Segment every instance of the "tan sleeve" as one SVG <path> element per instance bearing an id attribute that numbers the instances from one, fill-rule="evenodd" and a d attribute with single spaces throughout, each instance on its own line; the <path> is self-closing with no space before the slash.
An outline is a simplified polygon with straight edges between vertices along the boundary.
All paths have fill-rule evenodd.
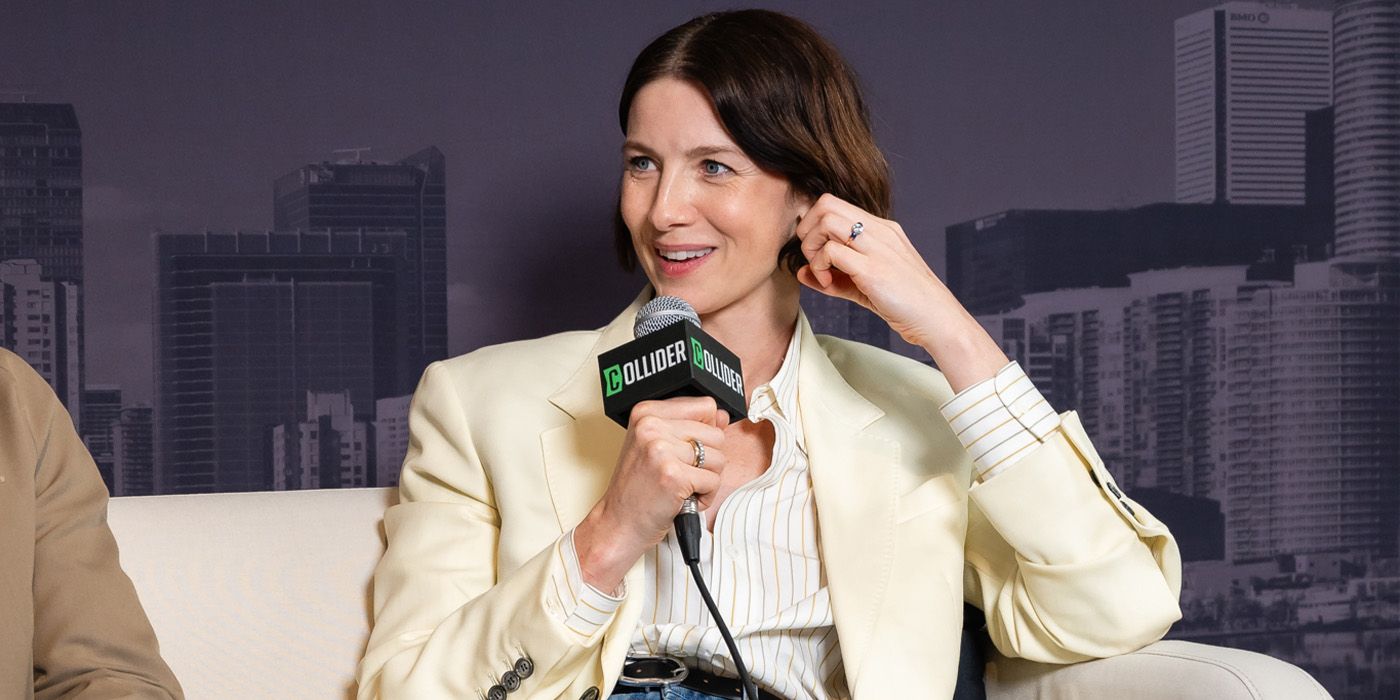
<path id="1" fill-rule="evenodd" d="M 98 470 L 81 441 L 66 410 L 39 375 L 21 370 L 15 373 L 25 405 L 32 407 L 40 453 L 35 473 L 34 638 L 35 697 L 92 700 L 112 698 L 183 699 L 179 683 L 160 655 L 156 637 L 128 577 L 120 568 L 116 543 L 107 525 L 107 493 Z"/>
<path id="2" fill-rule="evenodd" d="M 1181 615 L 1178 602 L 1181 585 L 1181 564 L 1177 544 L 1165 525 L 1119 490 L 1094 449 L 1073 411 L 1062 413 L 1059 427 L 1006 471 L 970 488 L 964 593 L 967 600 L 985 611 L 991 640 L 1003 654 L 1042 662 L 1067 663 L 1127 653 L 1160 639 Z"/>

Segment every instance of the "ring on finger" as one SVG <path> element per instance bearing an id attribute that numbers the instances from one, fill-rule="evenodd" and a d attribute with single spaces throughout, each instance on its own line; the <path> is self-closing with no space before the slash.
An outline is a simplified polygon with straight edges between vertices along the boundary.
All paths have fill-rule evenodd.
<path id="1" fill-rule="evenodd" d="M 705 449 L 703 443 L 696 439 L 692 438 L 689 441 L 692 445 L 694 453 L 694 461 L 693 466 L 699 468 L 703 468 L 705 463 Z"/>
<path id="2" fill-rule="evenodd" d="M 858 221 L 851 226 L 848 241 L 853 243 L 862 233 L 864 228 L 863 222 Z"/>

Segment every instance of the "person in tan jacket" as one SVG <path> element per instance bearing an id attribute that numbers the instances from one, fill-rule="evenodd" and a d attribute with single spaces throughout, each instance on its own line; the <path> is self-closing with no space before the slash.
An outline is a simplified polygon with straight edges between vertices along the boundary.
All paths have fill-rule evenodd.
<path id="1" fill-rule="evenodd" d="M 76 432 L 69 415 L 45 381 L 19 357 L 0 348 L 0 698 L 77 698 L 84 700 L 119 698 L 179 699 L 185 697 L 175 677 L 160 655 L 157 640 L 132 584 L 120 568 L 115 540 L 107 525 L 107 493 L 95 465 Z"/>

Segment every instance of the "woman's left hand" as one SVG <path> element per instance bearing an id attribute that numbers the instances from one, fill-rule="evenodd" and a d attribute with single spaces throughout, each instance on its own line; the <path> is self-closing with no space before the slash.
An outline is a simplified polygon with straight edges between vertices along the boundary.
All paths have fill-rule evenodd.
<path id="1" fill-rule="evenodd" d="M 914 247 L 900 225 L 895 221 L 883 219 L 831 194 L 823 194 L 801 218 L 794 231 L 802 242 L 801 248 L 810 263 L 798 271 L 798 281 L 820 292 L 849 300 L 875 312 L 909 343 L 926 347 L 934 340 L 933 334 L 951 314 L 962 317 L 966 312 Z M 849 238 L 856 223 L 863 225 L 855 241 Z"/>

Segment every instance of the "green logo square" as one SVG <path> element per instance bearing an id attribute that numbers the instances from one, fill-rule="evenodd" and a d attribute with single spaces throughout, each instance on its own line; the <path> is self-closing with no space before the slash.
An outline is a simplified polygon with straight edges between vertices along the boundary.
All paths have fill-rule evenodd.
<path id="1" fill-rule="evenodd" d="M 605 368 L 603 372 L 605 387 L 605 396 L 612 396 L 620 392 L 623 387 L 623 374 L 620 365 L 615 365 Z"/>

